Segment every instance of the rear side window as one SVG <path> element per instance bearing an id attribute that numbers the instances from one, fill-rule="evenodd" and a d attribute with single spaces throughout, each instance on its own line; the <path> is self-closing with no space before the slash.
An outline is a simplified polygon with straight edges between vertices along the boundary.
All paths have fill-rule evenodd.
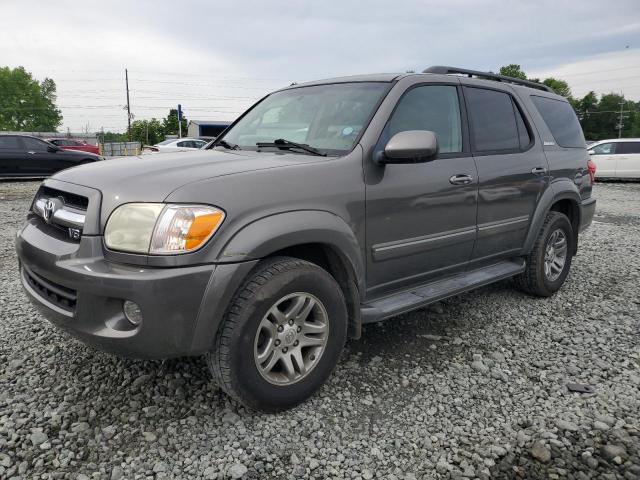
<path id="1" fill-rule="evenodd" d="M 532 101 L 550 130 L 557 144 L 562 147 L 575 148 L 585 148 L 585 142 L 582 130 L 576 115 L 571 105 L 567 102 L 539 96 L 531 96 Z"/>
<path id="2" fill-rule="evenodd" d="M 521 114 L 509 94 L 494 90 L 466 87 L 465 92 L 472 129 L 472 137 L 476 152 L 493 152 L 519 150 L 527 147 L 530 142 L 529 134 Z"/>
<path id="3" fill-rule="evenodd" d="M 13 136 L 4 136 L 0 135 L 0 150 L 21 150 L 17 137 Z"/>
<path id="4" fill-rule="evenodd" d="M 617 144 L 616 153 L 621 154 L 640 154 L 640 142 L 621 142 Z"/>

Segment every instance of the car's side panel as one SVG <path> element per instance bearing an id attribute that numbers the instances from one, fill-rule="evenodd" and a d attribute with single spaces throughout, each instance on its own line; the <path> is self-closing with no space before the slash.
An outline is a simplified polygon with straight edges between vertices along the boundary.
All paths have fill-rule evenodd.
<path id="1" fill-rule="evenodd" d="M 640 178 L 640 154 L 629 154 L 622 158 L 618 162 L 618 170 L 620 178 Z"/>
<path id="2" fill-rule="evenodd" d="M 618 175 L 616 173 L 618 156 L 614 154 L 597 154 L 591 156 L 591 160 L 595 163 L 596 167 L 596 178 L 614 178 Z"/>
<path id="3" fill-rule="evenodd" d="M 360 290 L 364 291 L 365 271 L 361 253 L 361 248 L 355 234 L 344 220 L 336 215 L 327 211 L 300 210 L 281 213 L 262 218 L 251 223 L 238 232 L 224 245 L 218 258 L 219 262 L 236 262 L 264 258 L 277 251 L 293 246 L 305 244 L 324 244 L 342 253 L 351 266 L 352 274 L 357 281 Z"/>
<path id="4" fill-rule="evenodd" d="M 426 163 L 378 165 L 375 161 L 376 149 L 385 148 L 380 143 L 381 136 L 399 101 L 412 89 L 442 86 L 456 87 L 460 96 L 458 78 L 444 75 L 411 75 L 403 78 L 393 87 L 374 116 L 360 142 L 364 150 L 364 169 L 367 194 L 367 248 L 365 257 L 367 264 L 367 297 L 374 297 L 464 269 L 469 259 L 475 238 L 475 223 L 477 186 L 477 170 L 469 152 L 463 101 L 460 99 L 463 151 L 458 153 L 448 153 Z M 453 185 L 448 179 L 458 174 L 469 174 L 472 183 L 464 185 Z"/>
<path id="5" fill-rule="evenodd" d="M 26 154 L 18 136 L 9 136 L 16 141 L 15 146 L 0 149 L 0 177 L 24 176 L 28 175 L 23 168 Z"/>
<path id="6" fill-rule="evenodd" d="M 510 85 L 498 85 L 494 82 L 462 78 L 466 97 L 478 89 L 501 92 L 510 96 L 515 104 L 515 113 L 523 116 L 524 122 L 528 124 L 529 145 L 522 146 L 520 150 L 501 152 L 476 152 L 473 144 L 475 161 L 477 165 L 479 177 L 478 207 L 477 222 L 478 234 L 470 267 L 487 262 L 494 262 L 498 258 L 512 256 L 522 248 L 531 217 L 540 198 L 549 185 L 548 165 L 542 146 L 527 110 Z M 472 120 L 469 128 L 474 129 Z M 470 104 L 466 110 L 470 112 Z"/>

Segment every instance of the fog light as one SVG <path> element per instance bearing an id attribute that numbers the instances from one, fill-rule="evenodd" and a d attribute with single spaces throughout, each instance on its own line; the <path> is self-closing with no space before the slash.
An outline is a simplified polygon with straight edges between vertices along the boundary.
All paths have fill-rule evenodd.
<path id="1" fill-rule="evenodd" d="M 123 309 L 126 317 L 133 325 L 137 326 L 141 323 L 143 318 L 141 310 L 139 306 L 134 302 L 126 300 L 123 305 Z"/>

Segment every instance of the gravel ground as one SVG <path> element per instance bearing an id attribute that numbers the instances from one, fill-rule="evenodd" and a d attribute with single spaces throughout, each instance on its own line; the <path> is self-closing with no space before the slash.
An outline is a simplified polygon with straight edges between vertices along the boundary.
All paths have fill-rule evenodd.
<path id="1" fill-rule="evenodd" d="M 595 192 L 599 200 L 596 222 L 583 236 L 567 285 L 552 299 L 536 299 L 520 294 L 506 281 L 367 328 L 361 340 L 349 342 L 335 374 L 314 398 L 292 411 L 276 415 L 255 414 L 230 401 L 212 383 L 202 359 L 184 359 L 160 362 L 122 360 L 87 348 L 49 325 L 28 303 L 19 285 L 13 239 L 38 183 L 0 183 L 0 425 L 0 478 L 132 479 L 137 478 L 389 478 L 565 478 L 640 479 L 640 299 L 640 184 L 599 184 Z M 595 393 L 570 393 L 566 387 L 567 382 L 595 385 Z"/>

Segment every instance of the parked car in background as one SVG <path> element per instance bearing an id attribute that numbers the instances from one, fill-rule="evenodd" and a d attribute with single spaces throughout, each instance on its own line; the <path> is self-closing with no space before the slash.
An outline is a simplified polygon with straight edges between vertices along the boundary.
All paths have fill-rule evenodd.
<path id="1" fill-rule="evenodd" d="M 601 140 L 588 146 L 588 151 L 597 168 L 596 173 L 596 178 L 601 179 L 607 178 L 618 179 L 640 179 L 640 138 L 617 139 Z"/>
<path id="2" fill-rule="evenodd" d="M 65 150 L 74 150 L 88 152 L 99 156 L 100 152 L 97 145 L 86 143 L 88 142 L 73 139 L 65 138 L 51 138 L 45 140 Z"/>
<path id="3" fill-rule="evenodd" d="M 39 138 L 25 135 L 0 135 L 0 178 L 18 177 L 23 178 L 40 178 L 48 176 L 67 168 L 104 159 L 100 156 L 88 152 L 72 150 L 65 150 L 60 147 Z"/>
<path id="4" fill-rule="evenodd" d="M 169 139 L 151 146 L 145 146 L 144 149 L 153 152 L 174 152 L 186 150 L 195 150 L 200 149 L 207 144 L 207 141 L 195 138 L 180 138 L 178 139 Z"/>

